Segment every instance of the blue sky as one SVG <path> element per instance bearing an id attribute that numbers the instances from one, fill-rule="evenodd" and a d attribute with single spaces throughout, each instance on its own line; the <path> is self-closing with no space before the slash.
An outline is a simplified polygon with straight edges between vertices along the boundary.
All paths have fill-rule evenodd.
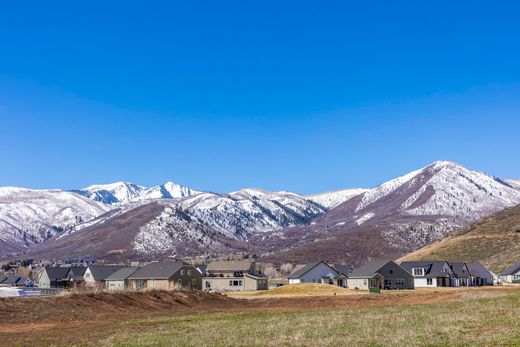
<path id="1" fill-rule="evenodd" d="M 369 187 L 437 160 L 449 160 L 505 178 L 520 178 L 520 45 L 520 6 L 517 2 L 459 1 L 416 2 L 350 1 L 211 1 L 189 2 L 158 1 L 22 2 L 0 3 L 0 184 L 41 188 L 60 187 L 70 189 L 92 184 L 125 180 L 150 186 L 170 180 L 204 190 L 226 192 L 249 186 L 308 193 L 352 187 Z"/>

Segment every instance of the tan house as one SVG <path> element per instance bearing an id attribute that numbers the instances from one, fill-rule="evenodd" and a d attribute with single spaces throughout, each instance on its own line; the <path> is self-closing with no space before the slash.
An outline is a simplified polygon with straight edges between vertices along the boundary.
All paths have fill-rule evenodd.
<path id="1" fill-rule="evenodd" d="M 268 281 L 267 277 L 257 273 L 254 263 L 247 261 L 215 261 L 207 265 L 205 276 L 203 279 L 203 290 L 222 291 L 243 291 L 268 290 Z"/>
<path id="2" fill-rule="evenodd" d="M 124 267 L 105 278 L 106 286 L 107 290 L 122 290 L 130 288 L 130 281 L 128 278 L 133 274 L 140 268 L 136 267 Z"/>
<path id="3" fill-rule="evenodd" d="M 188 263 L 181 261 L 170 261 L 168 262 L 154 262 L 140 268 L 127 278 L 129 288 L 136 289 L 169 289 L 182 287 L 183 288 L 199 290 L 202 288 L 202 275 L 195 267 Z"/>

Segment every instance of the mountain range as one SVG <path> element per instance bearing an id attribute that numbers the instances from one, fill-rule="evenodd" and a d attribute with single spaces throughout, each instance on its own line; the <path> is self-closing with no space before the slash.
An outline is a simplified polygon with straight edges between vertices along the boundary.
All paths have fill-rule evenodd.
<path id="1" fill-rule="evenodd" d="M 480 172 L 469 170 L 456 163 L 440 161 L 369 189 L 350 189 L 306 196 L 288 192 L 270 192 L 259 189 L 245 189 L 225 194 L 199 191 L 170 182 L 154 187 L 145 187 L 125 182 L 103 185 L 95 185 L 75 191 L 55 190 L 33 190 L 9 187 L 0 187 L 0 256 L 18 256 L 51 259 L 94 257 L 108 261 L 206 255 L 240 252 L 257 253 L 269 261 L 299 263 L 314 259 L 358 263 L 373 258 L 395 258 L 445 236 L 483 217 L 520 203 L 520 185 L 514 180 L 503 180 Z"/>

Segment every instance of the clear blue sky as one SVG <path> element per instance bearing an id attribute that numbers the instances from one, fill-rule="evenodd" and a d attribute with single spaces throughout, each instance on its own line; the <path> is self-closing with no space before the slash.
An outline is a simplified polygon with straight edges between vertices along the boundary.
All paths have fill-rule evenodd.
<path id="1" fill-rule="evenodd" d="M 437 160 L 450 160 L 505 178 L 520 178 L 520 6 L 518 1 L 408 1 L 181 1 L 97 1 L 71 2 L 13 1 L 0 3 L 0 184 L 39 188 L 60 187 L 68 189 L 123 180 L 150 186 L 171 180 L 199 189 L 224 192 L 249 186 L 309 193 L 351 187 L 369 187 Z"/>

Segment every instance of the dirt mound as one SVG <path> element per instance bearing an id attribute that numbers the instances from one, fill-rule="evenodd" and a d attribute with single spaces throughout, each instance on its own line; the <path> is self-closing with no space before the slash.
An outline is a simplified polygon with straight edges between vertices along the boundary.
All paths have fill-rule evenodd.
<path id="1" fill-rule="evenodd" d="M 226 296 L 212 293 L 183 291 L 148 291 L 144 292 L 106 293 L 91 293 L 73 294 L 55 297 L 25 298 L 16 298 L 0 299 L 0 323 L 50 322 L 58 322 L 74 320 L 95 320 L 100 314 L 107 316 L 152 315 L 156 313 L 191 313 L 196 313 L 205 310 L 215 310 L 239 306 L 239 301 Z"/>

